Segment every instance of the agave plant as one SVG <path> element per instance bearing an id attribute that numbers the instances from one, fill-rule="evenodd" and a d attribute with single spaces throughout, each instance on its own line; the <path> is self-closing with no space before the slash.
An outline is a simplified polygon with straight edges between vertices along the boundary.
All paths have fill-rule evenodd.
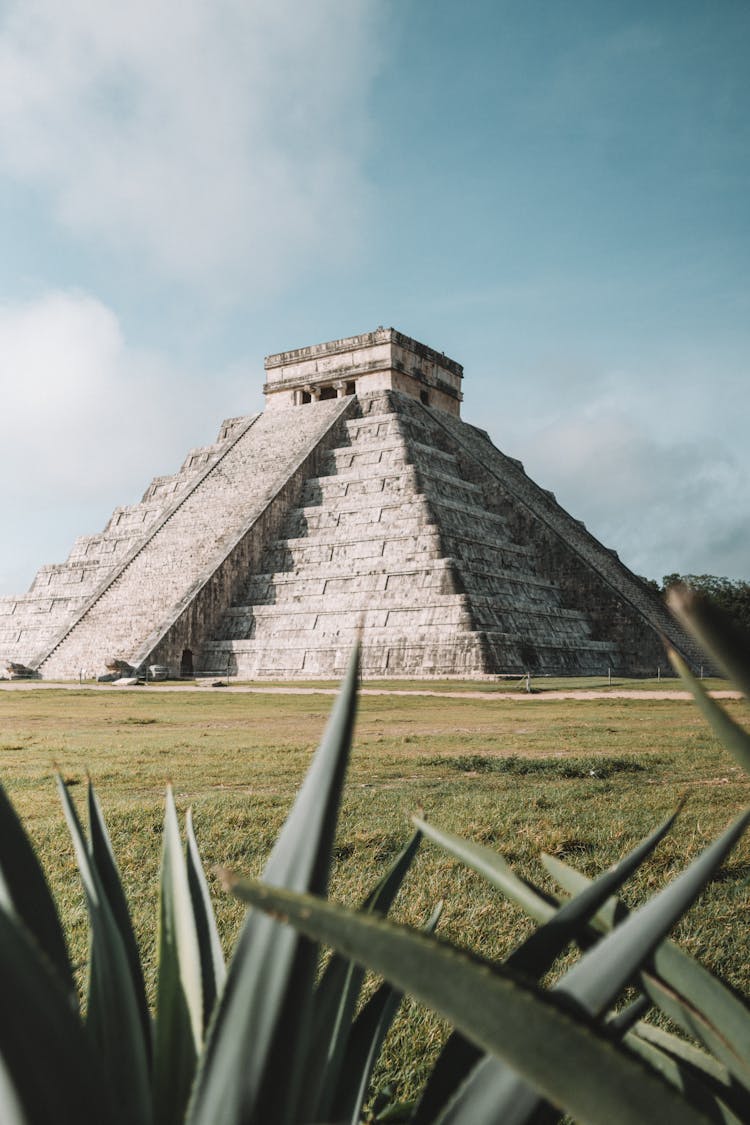
<path id="1" fill-rule="evenodd" d="M 260 881 L 243 880 L 227 870 L 220 873 L 225 885 L 252 906 L 226 969 L 191 819 L 186 818 L 187 850 L 183 852 L 174 800 L 168 791 L 162 857 L 156 1014 L 149 1015 L 138 950 L 106 826 L 92 786 L 88 795 L 88 839 L 64 784 L 58 783 L 88 903 L 91 941 L 85 1016 L 80 1007 L 59 918 L 36 857 L 6 796 L 0 791 L 0 987 L 0 1120 L 15 1125 L 54 1122 L 221 1125 L 331 1122 L 358 1125 L 374 1064 L 403 992 L 408 992 L 447 1017 L 454 1028 L 416 1105 L 386 1108 L 381 1120 L 479 1125 L 557 1120 L 564 1111 L 583 1122 L 629 1125 L 750 1121 L 750 1014 L 745 1002 L 669 941 L 666 935 L 703 889 L 747 826 L 745 813 L 671 884 L 632 914 L 617 900 L 617 892 L 671 829 L 673 815 L 611 869 L 592 881 L 558 860 L 543 858 L 563 892 L 555 897 L 516 875 L 499 854 L 415 817 L 415 834 L 357 913 L 328 902 L 326 896 L 336 821 L 351 740 L 357 681 L 356 652 L 329 725 Z M 466 953 L 433 936 L 439 908 L 421 932 L 394 925 L 384 918 L 423 835 L 474 869 L 539 923 L 536 931 L 500 964 Z M 685 596 L 678 608 L 745 690 L 750 683 L 746 650 L 719 620 Z M 750 763 L 750 739 L 673 657 L 716 731 L 742 764 Z M 572 942 L 582 951 L 579 959 L 547 988 L 540 984 Z M 384 982 L 357 1012 L 365 965 L 383 975 Z M 652 1006 L 667 1015 L 687 1039 L 643 1020 Z M 318 977 L 316 940 L 337 950 Z M 621 1006 L 625 986 L 635 986 L 638 998 Z"/>
<path id="2" fill-rule="evenodd" d="M 673 882 L 631 914 L 615 894 L 669 830 L 673 816 L 612 869 L 592 881 L 557 859 L 542 857 L 564 893 L 556 898 L 516 875 L 499 854 L 415 817 L 415 827 L 450 854 L 469 865 L 537 921 L 540 927 L 501 964 L 471 955 L 439 939 L 325 901 L 313 895 L 294 893 L 223 871 L 224 884 L 238 897 L 290 922 L 297 929 L 371 969 L 446 1017 L 454 1028 L 418 1102 L 406 1119 L 414 1125 L 506 1125 L 557 1120 L 566 1112 L 580 1122 L 630 1125 L 750 1121 L 750 1010 L 745 1002 L 667 939 L 669 931 L 688 910 L 747 827 L 750 812 L 745 812 Z M 750 689 L 750 647 L 721 616 L 683 590 L 672 594 L 674 610 L 745 693 Z M 746 769 L 750 766 L 750 737 L 702 688 L 675 653 L 670 655 L 720 739 Z M 539 983 L 572 942 L 580 948 L 580 958 L 547 989 Z M 643 1020 L 651 1007 L 662 1012 L 686 1038 Z M 619 1003 L 627 985 L 637 988 L 637 998 L 624 1007 Z"/>
<path id="3" fill-rule="evenodd" d="M 88 787 L 88 839 L 66 786 L 58 776 L 58 785 L 85 893 L 91 934 L 84 1015 L 81 1009 L 58 912 L 37 859 L 6 794 L 0 789 L 0 1120 L 5 1125 L 43 1125 L 47 1123 L 149 1125 L 324 1121 L 333 1111 L 340 1120 L 357 1121 L 379 1050 L 400 999 L 389 986 L 382 986 L 357 1013 L 364 972 L 347 959 L 334 955 L 318 980 L 316 946 L 261 912 L 249 911 L 229 963 L 225 965 L 190 812 L 186 822 L 187 848 L 183 850 L 173 794 L 167 790 L 161 869 L 156 1013 L 149 1013 L 140 958 L 109 835 L 93 786 Z M 332 861 L 333 839 L 353 728 L 358 674 L 356 652 L 325 733 L 263 874 L 269 884 L 325 896 Z M 362 906 L 372 916 L 388 911 L 420 842 L 417 830 Z"/>

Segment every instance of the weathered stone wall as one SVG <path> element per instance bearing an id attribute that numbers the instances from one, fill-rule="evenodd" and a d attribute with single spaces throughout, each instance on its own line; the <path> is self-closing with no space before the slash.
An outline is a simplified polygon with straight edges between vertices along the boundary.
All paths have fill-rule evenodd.
<path id="1" fill-rule="evenodd" d="M 236 674 L 244 678 L 340 676 L 360 625 L 364 628 L 363 667 L 367 675 L 475 675 L 484 673 L 481 639 L 472 631 L 466 600 L 457 585 L 450 560 L 441 557 L 439 536 L 430 509 L 418 488 L 396 413 L 376 414 L 369 410 L 370 398 L 359 400 L 366 416 L 346 420 L 346 441 L 330 452 L 320 475 L 309 478 L 297 509 L 289 513 L 282 537 L 268 544 L 259 571 L 249 575 L 244 597 L 225 614 L 217 638 L 203 647 L 200 666 L 205 671 Z"/>
<path id="2" fill-rule="evenodd" d="M 224 451 L 241 424 L 247 426 L 250 418 L 224 421 L 216 443 L 190 451 L 181 468 L 176 474 L 154 478 L 139 503 L 115 509 L 102 533 L 79 537 L 75 542 L 66 562 L 41 566 L 27 594 L 0 598 L 0 664 L 10 660 L 26 664 L 32 664 L 53 645 L 56 637 L 69 628 L 90 602 L 130 556 L 141 547 L 159 521 Z"/>
<path id="3" fill-rule="evenodd" d="M 392 389 L 427 402 L 434 408 L 442 409 L 456 416 L 460 415 L 462 367 L 447 357 L 391 328 L 380 328 L 374 332 L 268 356 L 265 361 L 267 380 L 264 388 L 267 408 L 275 410 L 302 404 L 303 392 L 314 397 L 327 389 L 343 394 L 348 383 L 360 397 Z"/>
<path id="4" fill-rule="evenodd" d="M 354 403 L 343 401 L 333 412 L 333 424 L 319 436 L 310 441 L 296 464 L 289 468 L 281 484 L 269 496 L 264 506 L 233 534 L 234 542 L 218 567 L 212 561 L 171 612 L 172 622 L 162 621 L 134 654 L 134 664 L 160 663 L 174 670 L 179 669 L 183 652 L 188 649 L 198 657 L 206 641 L 216 630 L 222 617 L 246 584 L 248 573 L 257 569 L 267 544 L 276 538 L 290 510 L 298 500 L 308 478 L 316 473 L 332 442 L 336 440 L 340 420 L 353 409 Z"/>
<path id="5" fill-rule="evenodd" d="M 221 591 L 231 577 L 231 568 L 222 568 L 214 587 L 208 585 L 208 574 L 222 567 L 228 554 L 236 547 L 238 537 L 268 505 L 297 466 L 298 461 L 312 450 L 350 402 L 321 403 L 304 416 L 262 415 L 234 433 L 220 457 L 213 461 L 188 492 L 168 510 L 151 534 L 117 571 L 110 582 L 100 589 L 76 621 L 36 664 L 45 678 L 74 675 L 79 667 L 100 667 L 106 657 L 118 656 L 132 663 L 157 646 L 164 630 L 175 628 L 176 616 L 186 610 L 185 600 L 207 587 L 192 620 L 194 627 L 210 617 L 212 590 Z M 191 634 L 194 645 L 200 640 Z"/>
<path id="6" fill-rule="evenodd" d="M 516 532 L 536 545 L 543 569 L 560 587 L 568 604 L 585 606 L 592 625 L 593 635 L 613 640 L 618 647 L 617 667 L 634 675 L 653 674 L 657 666 L 665 667 L 665 653 L 658 634 L 667 637 L 695 668 L 705 659 L 689 636 L 678 626 L 657 595 L 622 563 L 615 552 L 606 548 L 577 520 L 570 516 L 557 502 L 553 494 L 541 488 L 526 475 L 520 462 L 501 453 L 483 431 L 440 415 L 434 421 L 455 439 L 465 458 L 476 463 L 478 476 L 484 480 L 486 504 L 493 509 L 502 504 L 502 495 L 513 509 Z"/>
<path id="7" fill-rule="evenodd" d="M 452 440 L 452 431 L 435 423 L 442 415 L 397 396 L 390 396 L 391 405 L 398 411 L 418 475 L 419 485 L 432 509 L 440 535 L 442 554 L 452 559 L 470 613 L 471 627 L 483 641 L 486 673 L 566 671 L 577 674 L 590 674 L 605 669 L 614 649 L 613 640 L 594 637 L 585 607 L 576 602 L 566 604 L 555 581 L 541 570 L 534 544 L 519 533 L 510 508 L 489 504 L 488 495 L 494 496 L 496 489 L 486 489 L 487 474 Z M 469 428 L 459 423 L 459 432 Z"/>

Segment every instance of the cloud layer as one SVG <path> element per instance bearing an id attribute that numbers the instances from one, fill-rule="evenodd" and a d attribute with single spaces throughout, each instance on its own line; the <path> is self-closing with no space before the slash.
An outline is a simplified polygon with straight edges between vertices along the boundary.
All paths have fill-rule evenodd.
<path id="1" fill-rule="evenodd" d="M 41 563 L 64 560 L 75 536 L 99 531 L 115 505 L 137 502 L 152 476 L 176 471 L 191 446 L 213 442 L 223 417 L 258 409 L 259 373 L 239 370 L 207 374 L 177 369 L 160 356 L 128 346 L 116 316 L 101 302 L 85 294 L 50 293 L 34 301 L 0 308 L 0 478 L 6 483 L 3 505 L 4 549 L 0 558 L 0 591 L 21 592 Z"/>
<path id="2" fill-rule="evenodd" d="M 735 577 L 745 577 L 750 553 L 750 526 L 737 515 L 744 510 L 750 486 L 750 470 L 742 446 L 722 441 L 719 410 L 713 436 L 698 436 L 711 432 L 711 418 L 705 415 L 702 427 L 693 417 L 688 405 L 675 400 L 668 427 L 659 427 L 653 399 L 643 390 L 640 394 L 607 395 L 559 407 L 543 424 L 519 439 L 518 449 L 531 475 L 543 486 L 553 488 L 560 503 L 576 517 L 584 519 L 590 530 L 608 546 L 618 550 L 625 563 L 638 573 L 658 579 L 671 572 L 720 573 Z"/>
<path id="3" fill-rule="evenodd" d="M 0 168 L 47 191 L 59 219 L 69 231 L 141 256 L 166 277 L 227 292 L 240 283 L 265 293 L 321 258 L 336 262 L 352 250 L 366 193 L 360 168 L 365 144 L 363 102 L 378 63 L 374 0 L 332 0 L 302 5 L 293 0 L 159 0 L 133 0 L 130 4 L 85 0 L 10 0 L 0 27 Z"/>
<path id="4" fill-rule="evenodd" d="M 22 592 L 41 563 L 64 560 L 75 536 L 100 531 L 115 505 L 136 502 L 153 476 L 176 471 L 191 446 L 212 442 L 223 417 L 260 410 L 262 371 L 243 368 L 213 373 L 181 369 L 162 356 L 130 345 L 113 310 L 88 294 L 51 292 L 33 301 L 0 307 L 0 477 L 5 483 L 3 510 L 4 549 L 0 557 L 0 592 Z M 674 570 L 746 576 L 750 552 L 750 528 L 742 517 L 750 487 L 750 475 L 731 415 L 732 386 L 717 379 L 713 409 L 700 396 L 660 401 L 658 394 L 646 394 L 633 378 L 585 379 L 578 385 L 572 375 L 559 385 L 529 377 L 506 389 L 502 416 L 489 408 L 479 421 L 507 453 L 522 457 L 532 478 L 555 491 L 560 502 L 638 573 L 657 578 Z M 469 386 L 468 415 L 481 392 Z"/>

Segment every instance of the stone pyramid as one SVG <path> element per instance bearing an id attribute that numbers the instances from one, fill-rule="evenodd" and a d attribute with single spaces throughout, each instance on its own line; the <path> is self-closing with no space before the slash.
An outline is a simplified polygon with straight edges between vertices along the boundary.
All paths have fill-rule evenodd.
<path id="1" fill-rule="evenodd" d="M 486 433 L 460 420 L 462 367 L 446 357 L 390 328 L 267 357 L 264 413 L 223 422 L 216 444 L 191 452 L 176 476 L 154 479 L 138 505 L 116 509 L 103 533 L 77 540 L 66 563 L 42 567 L 26 595 L 0 598 L 0 658 L 28 665 L 44 678 L 62 679 L 100 672 L 115 657 L 135 666 L 164 663 L 173 674 L 231 675 L 246 679 L 340 677 L 357 630 L 363 626 L 363 671 L 370 677 L 477 677 L 507 674 L 652 674 L 664 661 L 661 632 L 694 664 L 701 660 L 650 589 L 526 475 L 520 463 L 497 450 Z"/>

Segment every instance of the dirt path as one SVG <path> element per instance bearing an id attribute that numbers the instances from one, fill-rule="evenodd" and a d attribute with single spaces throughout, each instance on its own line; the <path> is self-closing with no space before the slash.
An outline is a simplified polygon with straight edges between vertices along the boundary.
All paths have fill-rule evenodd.
<path id="1" fill-rule="evenodd" d="M 522 692 L 515 691 L 499 692 L 440 689 L 382 689 L 366 686 L 361 688 L 362 696 L 413 696 L 439 698 L 481 700 L 509 700 L 527 702 L 540 702 L 560 700 L 630 699 L 656 701 L 693 699 L 689 692 L 677 689 L 665 690 L 630 690 L 626 689 L 596 690 L 581 689 Z M 231 693 L 298 695 L 337 695 L 339 687 L 270 686 L 232 685 L 215 688 L 212 683 L 171 684 L 167 683 L 120 687 L 112 684 L 30 681 L 0 681 L 0 690 L 78 690 L 111 692 L 144 691 L 151 693 L 187 692 L 210 693 L 216 691 Z M 742 693 L 732 690 L 715 690 L 708 694 L 718 699 L 742 699 Z"/>

